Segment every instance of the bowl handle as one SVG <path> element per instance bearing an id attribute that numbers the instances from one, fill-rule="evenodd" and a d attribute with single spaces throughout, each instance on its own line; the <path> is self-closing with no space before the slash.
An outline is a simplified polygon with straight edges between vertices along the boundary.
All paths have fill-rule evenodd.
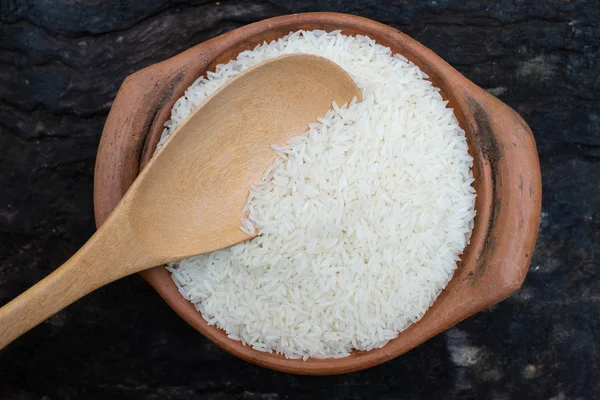
<path id="1" fill-rule="evenodd" d="M 122 84 L 113 103 L 105 124 L 99 145 L 96 161 L 94 183 L 94 196 L 96 225 L 100 226 L 119 202 L 137 176 L 141 167 L 149 160 L 154 149 L 145 146 L 150 136 L 160 135 L 176 100 L 183 95 L 186 88 L 205 70 L 217 49 L 214 45 L 213 41 L 209 40 L 174 57 L 143 69 L 127 77 Z"/>
<path id="2" fill-rule="evenodd" d="M 541 212 L 541 175 L 539 161 L 534 137 L 528 125 L 513 109 L 468 80 L 451 86 L 464 113 L 464 119 L 473 134 L 472 142 L 483 154 L 483 165 L 478 165 L 479 169 L 478 174 L 486 174 L 490 177 L 492 184 L 488 193 L 482 193 L 483 196 L 491 196 L 490 207 L 486 210 L 477 210 L 485 217 L 485 232 L 480 232 L 484 241 L 476 260 L 474 269 L 470 275 L 470 286 L 479 285 L 489 299 L 489 305 L 501 301 L 520 288 L 528 271 L 537 236 Z"/>

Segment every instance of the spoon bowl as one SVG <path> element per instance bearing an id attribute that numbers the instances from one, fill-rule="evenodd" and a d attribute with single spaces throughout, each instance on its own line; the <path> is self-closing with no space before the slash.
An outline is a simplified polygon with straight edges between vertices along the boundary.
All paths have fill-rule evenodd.
<path id="1" fill-rule="evenodd" d="M 321 56 L 294 54 L 277 57 L 241 73 L 219 89 L 189 117 L 150 161 L 133 187 L 135 206 L 129 208 L 129 218 L 137 239 L 149 251 L 158 252 L 172 261 L 218 249 L 249 239 L 239 228 L 242 209 L 248 196 L 250 185 L 260 180 L 266 168 L 276 157 L 271 145 L 283 145 L 287 139 L 305 132 L 309 124 L 325 114 L 335 102 L 341 105 L 361 96 L 353 80 L 341 67 Z"/>

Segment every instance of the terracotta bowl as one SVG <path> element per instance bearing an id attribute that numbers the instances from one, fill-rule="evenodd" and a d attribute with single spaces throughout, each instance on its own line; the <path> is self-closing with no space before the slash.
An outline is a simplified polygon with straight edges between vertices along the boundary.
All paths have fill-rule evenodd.
<path id="1" fill-rule="evenodd" d="M 172 58 L 144 69 L 128 77 L 122 85 L 106 121 L 98 152 L 95 173 L 94 201 L 97 226 L 103 222 L 152 155 L 174 103 L 194 80 L 220 63 L 225 63 L 242 51 L 300 29 L 340 30 L 348 35 L 363 34 L 405 56 L 427 73 L 452 108 L 467 136 L 470 152 L 475 160 L 473 169 L 477 194 L 475 226 L 470 243 L 452 280 L 423 318 L 382 348 L 366 352 L 356 351 L 347 358 L 320 360 L 288 360 L 281 356 L 259 352 L 226 337 L 223 331 L 208 325 L 194 306 L 183 298 L 163 266 L 156 267 L 141 274 L 173 309 L 196 330 L 228 352 L 257 365 L 291 373 L 322 375 L 344 373 L 359 370 L 382 363 L 406 352 L 477 312 L 506 298 L 520 287 L 527 273 L 537 234 L 541 208 L 541 180 L 539 163 L 534 138 L 529 128 L 516 112 L 467 79 L 430 50 L 397 30 L 367 19 L 349 15 L 330 13 L 309 13 L 277 17 L 248 25 L 200 44 Z"/>

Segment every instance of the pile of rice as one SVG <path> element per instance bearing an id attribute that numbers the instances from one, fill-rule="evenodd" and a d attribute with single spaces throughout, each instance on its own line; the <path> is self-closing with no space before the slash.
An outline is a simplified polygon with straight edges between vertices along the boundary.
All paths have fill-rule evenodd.
<path id="1" fill-rule="evenodd" d="M 228 336 L 261 351 L 282 353 L 289 358 L 326 358 L 347 356 L 352 349 L 366 350 L 381 347 L 423 316 L 452 277 L 461 253 L 467 244 L 473 227 L 475 194 L 466 138 L 454 115 L 425 74 L 405 58 L 365 36 L 346 36 L 337 31 L 298 31 L 240 54 L 237 58 L 196 81 L 176 103 L 162 137 L 161 144 L 192 111 L 225 82 L 245 69 L 277 56 L 292 53 L 308 53 L 326 57 L 346 69 L 361 90 L 363 101 L 332 109 L 302 135 L 290 139 L 284 147 L 274 147 L 278 157 L 258 183 L 251 188 L 241 229 L 249 233 L 258 232 L 257 238 L 228 248 L 169 264 L 168 269 L 183 296 L 195 305 L 208 322 L 226 331 Z"/>

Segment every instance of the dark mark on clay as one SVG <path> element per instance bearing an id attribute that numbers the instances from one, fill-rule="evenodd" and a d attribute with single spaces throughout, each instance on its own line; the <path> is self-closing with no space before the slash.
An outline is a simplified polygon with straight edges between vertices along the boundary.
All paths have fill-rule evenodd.
<path id="1" fill-rule="evenodd" d="M 471 286 L 475 286 L 485 274 L 487 267 L 486 263 L 489 255 L 494 249 L 496 245 L 495 228 L 500 211 L 501 205 L 499 200 L 500 196 L 498 185 L 498 162 L 503 156 L 501 147 L 497 141 L 496 137 L 491 125 L 486 111 L 478 101 L 467 95 L 466 99 L 467 101 L 468 110 L 473 117 L 474 127 L 473 125 L 474 138 L 477 146 L 481 149 L 485 161 L 491 170 L 491 176 L 493 195 L 493 204 L 487 225 L 483 248 L 478 257 L 476 266 L 470 282 Z"/>
<path id="2" fill-rule="evenodd" d="M 143 128 L 140 134 L 143 139 L 139 141 L 140 145 L 143 145 L 143 149 L 138 153 L 138 165 L 141 165 L 142 160 L 145 158 L 147 152 L 155 150 L 146 141 L 151 128 L 157 121 L 158 116 L 167 103 L 171 100 L 175 92 L 179 87 L 185 76 L 184 71 L 180 70 L 162 89 L 162 93 L 159 98 L 158 102 L 153 105 L 143 126 Z M 158 81 L 155 86 L 155 89 L 161 89 Z"/>
<path id="3" fill-rule="evenodd" d="M 531 199 L 533 196 L 534 191 L 532 186 L 530 183 L 529 190 L 529 198 Z"/>
<path id="4" fill-rule="evenodd" d="M 523 181 L 523 177 L 521 174 L 519 177 L 519 190 L 522 194 L 524 185 Z"/>

